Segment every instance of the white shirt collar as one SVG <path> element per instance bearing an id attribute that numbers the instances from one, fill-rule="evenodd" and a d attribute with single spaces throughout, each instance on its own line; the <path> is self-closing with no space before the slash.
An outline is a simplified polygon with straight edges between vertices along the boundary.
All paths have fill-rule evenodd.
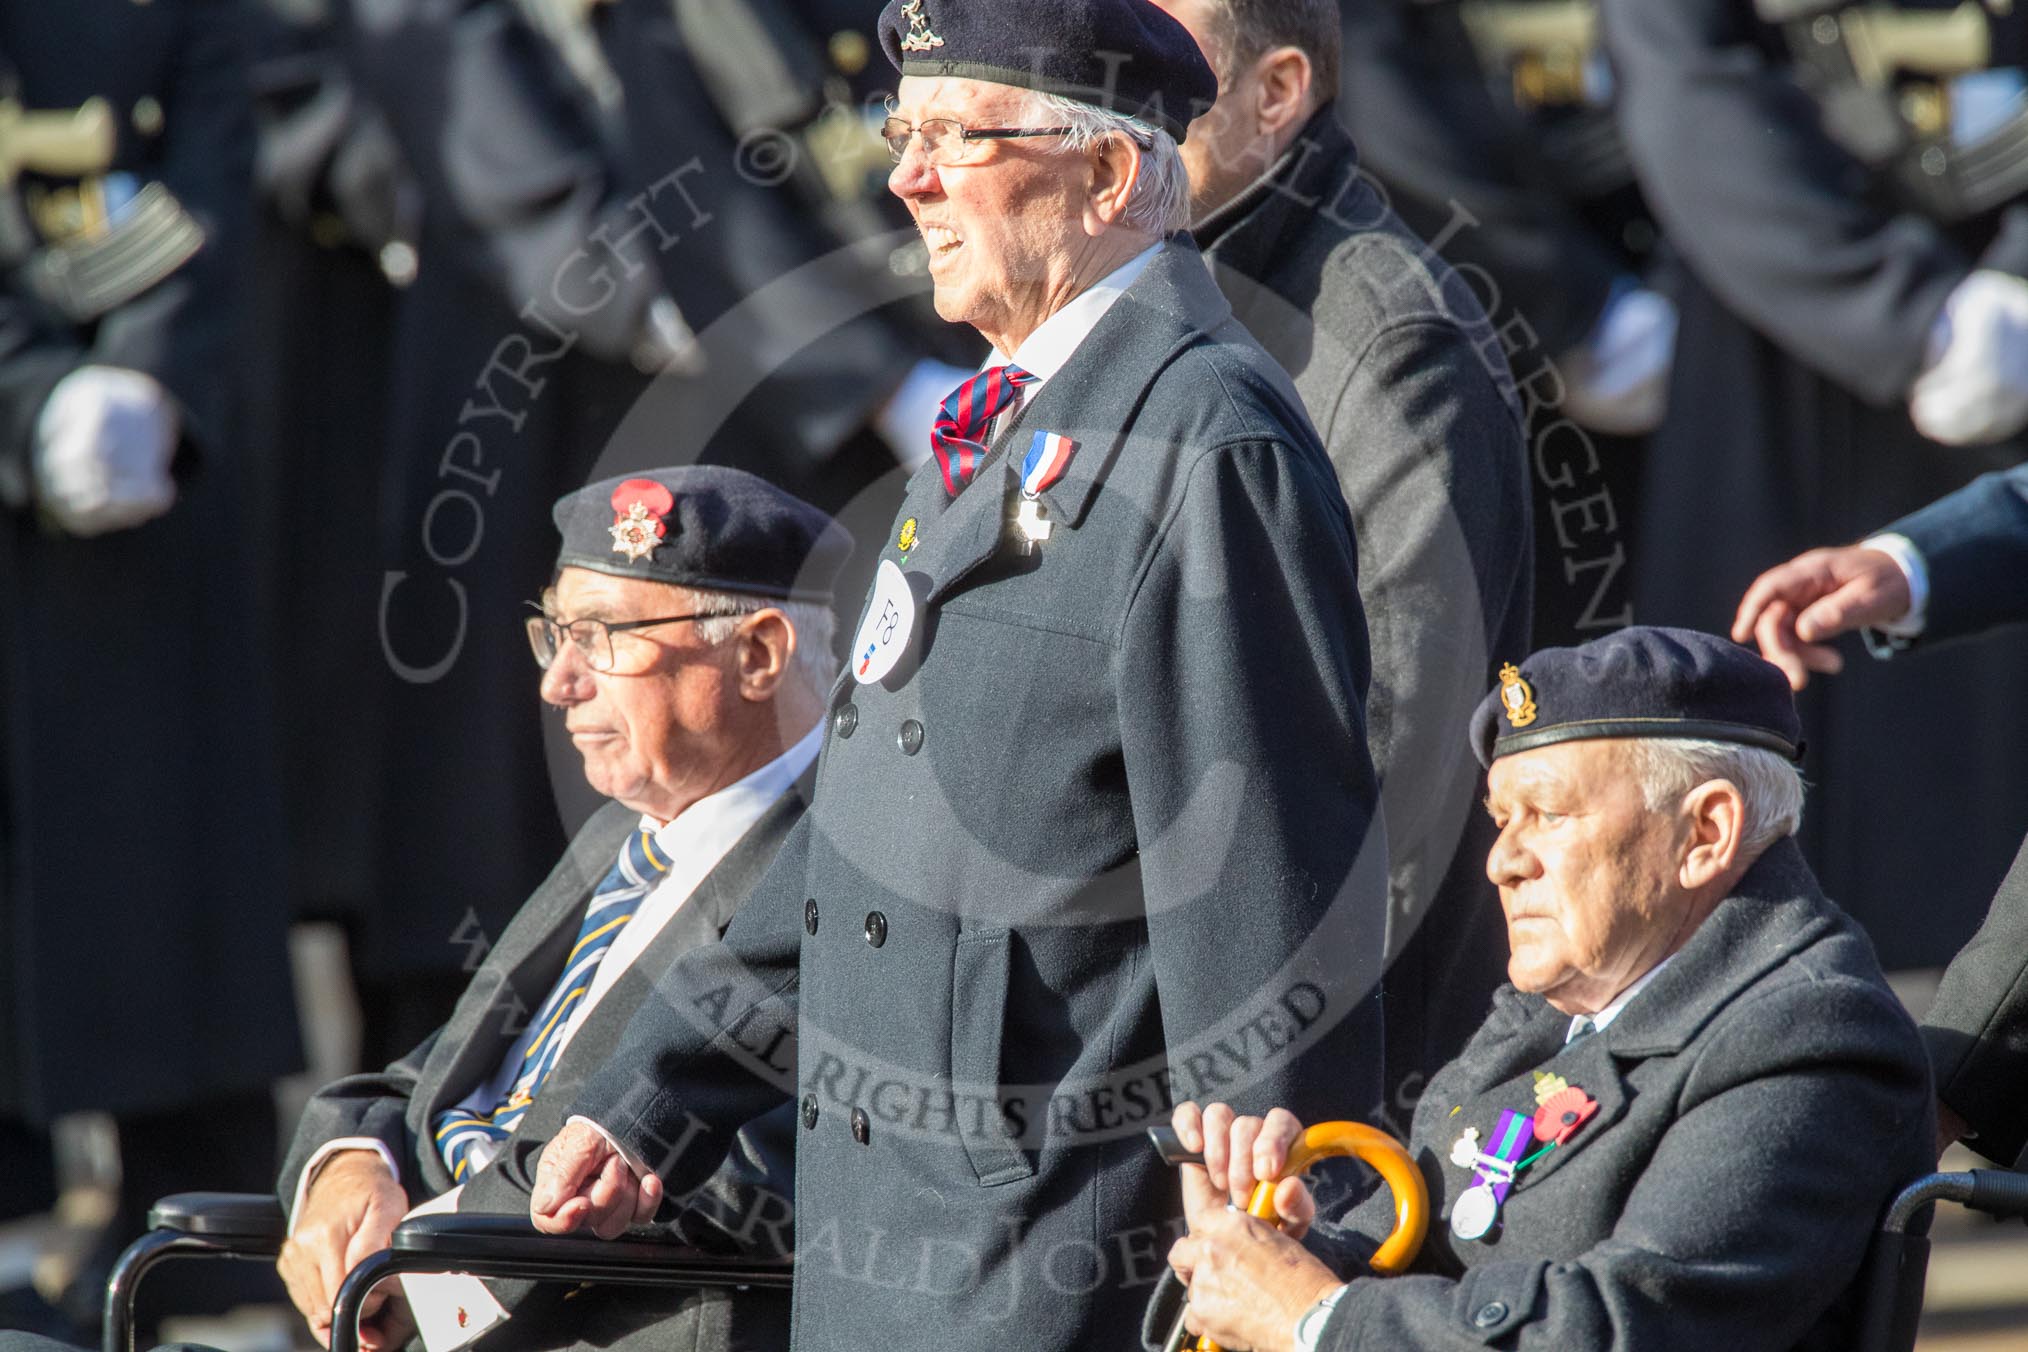
<path id="1" fill-rule="evenodd" d="M 654 836 L 658 851 L 666 858 L 681 858 L 700 840 L 723 840 L 728 847 L 772 805 L 804 772 L 815 759 L 822 744 L 823 719 L 799 740 L 776 758 L 731 785 L 697 800 L 666 824 L 644 814 L 641 825 Z"/>
<path id="2" fill-rule="evenodd" d="M 1595 1031 L 1603 1031 L 1620 1013 L 1631 1000 L 1655 978 L 1676 956 L 1671 954 L 1634 981 L 1604 1008 L 1594 1014 L 1574 1016 L 1566 1035 L 1566 1044 L 1579 1034 L 1582 1026 Z"/>
<path id="3" fill-rule="evenodd" d="M 1062 368 L 1111 307 L 1136 280 L 1153 256 L 1165 246 L 1159 239 L 1054 312 L 1020 344 L 1010 361 L 1036 377 L 1036 386 L 1046 381 Z M 989 354 L 984 366 L 1007 364 L 1010 359 L 996 348 Z M 1024 392 L 1032 394 L 1034 385 Z"/>

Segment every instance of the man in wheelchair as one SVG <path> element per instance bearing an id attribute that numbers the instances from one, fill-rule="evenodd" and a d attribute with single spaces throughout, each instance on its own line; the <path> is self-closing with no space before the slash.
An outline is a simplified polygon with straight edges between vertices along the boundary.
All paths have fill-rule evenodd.
<path id="1" fill-rule="evenodd" d="M 563 537 L 555 578 L 527 623 L 545 703 L 559 713 L 593 788 L 614 800 L 591 817 L 554 871 L 492 946 L 445 1027 L 396 1064 L 326 1085 L 307 1107 L 279 1181 L 291 1228 L 278 1264 L 292 1299 L 321 1343 L 328 1343 L 333 1303 L 345 1274 L 413 1210 L 526 1213 L 533 1160 L 562 1123 L 577 1084 L 609 1055 L 633 1013 L 656 994 L 653 980 L 684 950 L 716 940 L 803 811 L 825 692 L 834 676 L 830 592 L 851 540 L 828 516 L 744 472 L 694 465 L 591 485 L 559 501 L 553 514 Z M 774 1295 L 601 1289 L 594 1297 L 450 1275 L 409 1277 L 370 1296 L 362 1347 L 397 1347 L 419 1328 L 429 1352 L 449 1352 L 511 1319 L 513 1346 L 785 1346 L 787 1302 Z M 681 1238 L 692 1244 L 788 1257 L 791 1125 L 753 1127 L 686 1213 Z"/>
<path id="2" fill-rule="evenodd" d="M 1431 1195 L 1431 1232 L 1408 1274 L 1377 1280 L 1363 1265 L 1396 1222 L 1387 1190 L 1323 1219 L 1304 1182 L 1287 1178 L 1274 1191 L 1284 1232 L 1225 1205 L 1280 1173 L 1303 1126 L 1279 1108 L 1260 1119 L 1185 1103 L 1173 1116 L 1182 1145 L 1205 1159 L 1183 1169 L 1188 1228 L 1149 1314 L 1150 1345 L 1159 1346 L 1186 1298 L 1185 1326 L 1233 1349 L 1753 1349 L 1851 1347 L 1855 1300 L 1845 1300 L 1890 1191 L 1930 1166 L 1934 1115 L 1925 1051 L 1857 926 L 1825 898 L 1792 841 L 1802 809 L 1797 710 L 1777 668 L 1719 638 L 1685 631 L 1637 628 L 1508 667 L 1470 725 L 1500 835 L 1487 863 L 1509 927 L 1509 980 L 1466 1050 L 1433 1077 L 1414 1115 L 1410 1146 Z"/>

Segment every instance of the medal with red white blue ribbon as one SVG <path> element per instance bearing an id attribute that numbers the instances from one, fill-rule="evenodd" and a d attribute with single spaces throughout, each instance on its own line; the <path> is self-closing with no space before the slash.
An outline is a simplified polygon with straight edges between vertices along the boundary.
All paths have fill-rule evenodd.
<path id="1" fill-rule="evenodd" d="M 1022 463 L 1021 492 L 1013 525 L 1019 552 L 1025 555 L 1033 554 L 1041 542 L 1049 538 L 1052 527 L 1039 495 L 1061 478 L 1077 448 L 1076 441 L 1053 432 L 1037 430 Z"/>

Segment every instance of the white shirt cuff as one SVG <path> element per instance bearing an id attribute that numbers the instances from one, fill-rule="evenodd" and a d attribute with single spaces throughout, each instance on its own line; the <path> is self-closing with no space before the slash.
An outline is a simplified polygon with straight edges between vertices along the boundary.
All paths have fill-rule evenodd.
<path id="1" fill-rule="evenodd" d="M 1925 627 L 1929 585 L 1926 564 L 1918 548 L 1907 537 L 1894 533 L 1882 533 L 1861 541 L 1861 547 L 1882 552 L 1892 558 L 1903 575 L 1910 593 L 1910 607 L 1900 618 L 1877 625 L 1880 631 L 1895 638 L 1912 639 L 1920 635 Z"/>
<path id="2" fill-rule="evenodd" d="M 332 1157 L 342 1152 L 355 1150 L 370 1151 L 379 1157 L 393 1179 L 400 1182 L 401 1174 L 398 1163 L 392 1153 L 382 1141 L 371 1137 L 337 1138 L 323 1145 L 315 1152 L 302 1170 L 289 1212 L 289 1235 L 293 1236 L 309 1188 L 324 1166 Z"/>
<path id="3" fill-rule="evenodd" d="M 653 1171 L 632 1151 L 621 1141 L 601 1125 L 583 1116 L 573 1115 L 567 1119 L 566 1125 L 581 1123 L 591 1128 L 617 1152 L 625 1164 L 640 1178 L 645 1178 Z"/>
<path id="4" fill-rule="evenodd" d="M 411 1314 L 427 1352 L 451 1352 L 466 1346 L 511 1317 L 482 1280 L 463 1273 L 411 1273 L 400 1277 Z M 457 1212 L 462 1186 L 413 1208 L 404 1218 Z"/>
<path id="5" fill-rule="evenodd" d="M 1343 1284 L 1326 1293 L 1297 1319 L 1293 1332 L 1294 1352 L 1316 1352 L 1323 1331 L 1333 1311 L 1349 1289 L 1349 1284 Z"/>

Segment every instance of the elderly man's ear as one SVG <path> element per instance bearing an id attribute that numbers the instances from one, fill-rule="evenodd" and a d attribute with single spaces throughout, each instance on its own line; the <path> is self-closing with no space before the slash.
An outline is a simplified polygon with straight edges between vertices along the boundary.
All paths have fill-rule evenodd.
<path id="1" fill-rule="evenodd" d="M 1105 136 L 1092 151 L 1090 187 L 1086 195 L 1082 224 L 1087 236 L 1095 238 L 1119 223 L 1127 208 L 1143 162 L 1140 152 L 1122 135 Z"/>
<path id="2" fill-rule="evenodd" d="M 1699 785 L 1686 794 L 1682 806 L 1688 829 L 1688 847 L 1679 868 L 1679 881 L 1686 890 L 1697 891 L 1727 879 L 1744 860 L 1742 856 L 1742 833 L 1744 825 L 1744 801 L 1739 789 L 1728 780 L 1711 780 Z"/>
<path id="3" fill-rule="evenodd" d="M 760 703 L 773 699 L 789 669 L 797 644 L 797 635 L 787 616 L 779 609 L 765 609 L 745 618 L 736 634 L 736 672 L 740 696 L 749 702 Z"/>

